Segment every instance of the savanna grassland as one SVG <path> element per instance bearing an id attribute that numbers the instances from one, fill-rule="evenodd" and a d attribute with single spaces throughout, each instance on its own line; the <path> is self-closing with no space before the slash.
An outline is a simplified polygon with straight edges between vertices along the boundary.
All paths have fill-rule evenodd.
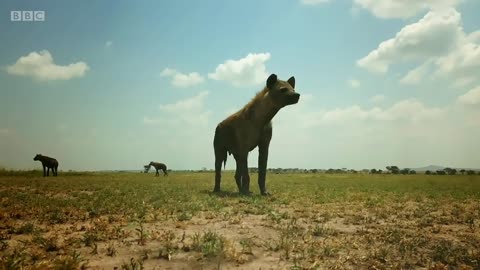
<path id="1" fill-rule="evenodd" d="M 214 176 L 212 172 L 192 173 L 173 172 L 167 177 L 155 177 L 151 174 L 135 173 L 59 173 L 58 177 L 41 178 L 41 172 L 4 172 L 0 175 L 0 269 L 231 269 L 480 269 L 480 176 L 456 175 L 452 176 L 343 174 L 267 174 L 267 186 L 273 195 L 268 197 L 260 197 L 255 177 L 252 173 L 252 196 L 239 196 L 231 172 L 223 173 L 222 194 L 211 194 Z"/>

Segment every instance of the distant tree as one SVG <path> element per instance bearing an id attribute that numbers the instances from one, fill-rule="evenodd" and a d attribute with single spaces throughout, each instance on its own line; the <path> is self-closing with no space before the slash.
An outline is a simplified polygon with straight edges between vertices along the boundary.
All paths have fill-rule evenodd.
<path id="1" fill-rule="evenodd" d="M 385 168 L 393 174 L 398 174 L 400 171 L 398 167 L 399 166 L 388 166 Z"/>
<path id="2" fill-rule="evenodd" d="M 317 173 L 318 171 L 318 169 L 311 169 L 312 174 L 313 173 Z"/>
<path id="3" fill-rule="evenodd" d="M 410 169 L 409 174 L 416 174 L 416 171 L 415 170 L 411 170 Z"/>
<path id="4" fill-rule="evenodd" d="M 377 170 L 375 169 L 371 169 L 370 173 L 373 174 L 377 174 Z"/>
<path id="5" fill-rule="evenodd" d="M 466 170 L 465 169 L 461 169 L 460 172 L 463 176 L 466 172 Z"/>
<path id="6" fill-rule="evenodd" d="M 409 174 L 410 170 L 409 168 L 405 168 L 401 170 L 400 169 L 400 173 L 404 175 Z"/>
<path id="7" fill-rule="evenodd" d="M 352 168 L 351 173 L 356 174 L 357 174 L 357 171 L 353 169 Z"/>
<path id="8" fill-rule="evenodd" d="M 467 175 L 474 175 L 475 173 L 476 172 L 472 170 L 468 170 L 466 171 Z"/>
<path id="9" fill-rule="evenodd" d="M 436 173 L 438 175 L 446 175 L 446 171 L 444 170 L 437 170 Z"/>
<path id="10" fill-rule="evenodd" d="M 457 171 L 456 169 L 448 168 L 448 167 L 443 170 L 447 173 L 446 174 L 450 175 L 454 175 L 458 172 Z"/>
<path id="11" fill-rule="evenodd" d="M 429 170 L 426 170 L 425 173 L 426 175 L 430 175 L 433 173 Z"/>

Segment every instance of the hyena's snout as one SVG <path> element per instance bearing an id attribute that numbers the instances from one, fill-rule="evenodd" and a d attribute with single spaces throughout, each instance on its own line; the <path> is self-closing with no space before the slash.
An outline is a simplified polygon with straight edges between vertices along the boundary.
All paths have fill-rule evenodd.
<path id="1" fill-rule="evenodd" d="M 290 104 L 294 104 L 298 103 L 300 96 L 300 94 L 298 93 L 293 93 L 289 98 Z"/>

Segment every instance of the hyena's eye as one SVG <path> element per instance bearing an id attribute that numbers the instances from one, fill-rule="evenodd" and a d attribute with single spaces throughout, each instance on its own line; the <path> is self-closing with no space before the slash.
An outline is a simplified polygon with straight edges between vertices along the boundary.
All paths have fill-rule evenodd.
<path id="1" fill-rule="evenodd" d="M 282 93 L 284 93 L 288 91 L 288 88 L 281 88 L 280 91 Z"/>

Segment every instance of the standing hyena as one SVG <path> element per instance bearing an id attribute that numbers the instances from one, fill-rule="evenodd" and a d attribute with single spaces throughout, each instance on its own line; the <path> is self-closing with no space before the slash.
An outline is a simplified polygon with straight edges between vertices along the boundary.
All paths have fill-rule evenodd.
<path id="1" fill-rule="evenodd" d="M 235 178 L 239 191 L 244 194 L 249 194 L 249 188 L 250 180 L 247 161 L 249 152 L 258 146 L 259 150 L 258 167 L 258 184 L 262 195 L 268 195 L 265 184 L 269 144 L 272 136 L 272 129 L 271 120 L 281 108 L 288 105 L 295 104 L 299 101 L 300 94 L 295 92 L 295 78 L 292 77 L 286 81 L 278 80 L 276 75 L 274 73 L 268 77 L 265 88 L 260 92 L 245 106 L 240 110 L 224 120 L 216 127 L 214 139 L 215 163 L 215 183 L 214 192 L 220 192 L 221 172 L 222 161 L 225 167 L 227 158 L 227 154 L 233 154 L 236 161 L 236 167 Z"/>
<path id="2" fill-rule="evenodd" d="M 40 154 L 37 154 L 34 158 L 33 160 L 35 161 L 39 161 L 42 163 L 43 171 L 43 176 L 49 176 L 49 171 L 51 168 L 53 176 L 57 176 L 58 172 L 58 162 L 55 158 L 47 157 L 49 156 L 44 156 Z M 46 169 L 47 167 L 47 171 Z"/>

